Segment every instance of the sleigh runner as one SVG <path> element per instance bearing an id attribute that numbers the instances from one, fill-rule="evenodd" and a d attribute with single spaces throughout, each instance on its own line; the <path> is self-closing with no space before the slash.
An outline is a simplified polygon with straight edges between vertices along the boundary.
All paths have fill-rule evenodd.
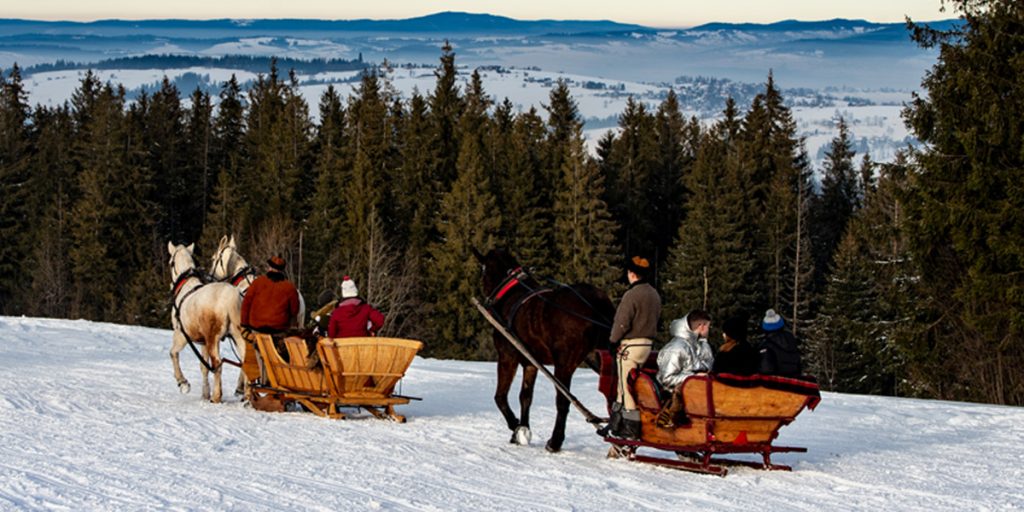
<path id="1" fill-rule="evenodd" d="M 289 358 L 286 362 L 268 334 L 253 333 L 243 370 L 250 384 L 251 402 L 255 409 L 267 411 L 284 411 L 287 404 L 298 403 L 317 415 L 337 419 L 345 418 L 340 407 L 358 407 L 378 418 L 404 422 L 406 417 L 395 412 L 394 406 L 408 403 L 413 398 L 394 394 L 395 387 L 402 378 L 423 344 L 419 341 L 379 337 L 334 339 L 321 337 L 315 347 L 319 363 L 310 363 L 305 341 L 297 337 L 284 338 L 283 343 Z"/>

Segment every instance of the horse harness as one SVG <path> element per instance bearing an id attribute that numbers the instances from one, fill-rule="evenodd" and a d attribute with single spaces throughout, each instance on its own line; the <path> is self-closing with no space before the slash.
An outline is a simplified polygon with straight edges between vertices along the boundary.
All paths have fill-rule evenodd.
<path id="1" fill-rule="evenodd" d="M 210 276 L 202 272 L 194 266 L 179 275 L 172 287 L 171 304 L 178 331 L 184 336 L 190 347 L 196 356 L 207 370 L 214 372 L 217 370 L 204 359 L 195 345 L 197 343 L 206 343 L 202 341 L 197 342 L 188 335 L 180 319 L 181 307 L 191 294 L 203 287 L 211 281 Z M 192 278 L 199 279 L 200 284 L 190 289 L 179 300 L 177 296 L 186 282 Z"/>
<path id="2" fill-rule="evenodd" d="M 234 287 L 238 288 L 242 282 L 251 278 L 257 275 L 257 270 L 253 267 L 248 265 L 238 270 L 235 274 L 221 281 L 230 282 Z M 244 291 L 239 291 L 239 295 L 243 297 L 248 288 Z M 251 280 L 247 283 L 251 285 Z"/>
<path id="3" fill-rule="evenodd" d="M 555 308 L 561 310 L 570 315 L 588 321 L 595 325 L 610 329 L 611 321 L 606 319 L 602 321 L 570 310 L 542 296 L 555 290 L 547 287 L 532 288 L 525 280 L 532 279 L 536 280 L 528 271 L 520 266 L 509 270 L 506 278 L 497 285 L 487 298 L 485 303 L 488 308 L 497 313 L 496 304 L 510 291 L 518 286 L 524 287 L 528 293 L 512 303 L 508 315 L 504 318 L 506 327 L 509 331 L 514 333 L 513 323 L 516 315 L 522 306 L 531 299 L 536 297 Z M 584 304 L 593 311 L 597 311 L 595 307 L 571 286 L 548 278 L 547 281 L 554 283 L 560 288 L 568 289 Z M 497 318 L 501 318 L 505 315 L 494 314 Z"/>
<path id="4" fill-rule="evenodd" d="M 506 327 L 510 332 L 514 332 L 513 324 L 516 316 L 521 307 L 532 298 L 541 296 L 552 291 L 550 288 L 532 288 L 523 281 L 532 277 L 521 267 L 509 270 L 507 276 L 488 296 L 485 303 L 494 313 L 499 313 L 495 307 L 511 290 L 520 285 L 526 288 L 527 293 L 512 303 L 507 315 L 500 315 L 496 314 L 495 317 L 503 319 Z"/>

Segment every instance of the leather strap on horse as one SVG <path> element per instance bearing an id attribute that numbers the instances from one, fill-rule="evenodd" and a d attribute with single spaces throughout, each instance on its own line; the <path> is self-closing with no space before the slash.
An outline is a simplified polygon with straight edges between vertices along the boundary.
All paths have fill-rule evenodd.
<path id="1" fill-rule="evenodd" d="M 500 333 L 534 366 L 542 373 L 551 380 L 557 391 L 570 401 L 571 404 L 576 407 L 585 418 L 588 423 L 595 424 L 607 423 L 608 419 L 597 416 L 588 409 L 545 367 L 526 349 L 525 345 L 496 319 L 490 310 L 484 306 L 473 296 L 470 300 L 484 316 L 493 327 Z"/>
<path id="2" fill-rule="evenodd" d="M 203 278 L 208 276 L 200 272 L 193 267 L 181 275 L 173 286 L 172 297 L 172 308 L 174 313 L 178 331 L 183 335 L 191 349 L 197 358 L 208 371 L 213 372 L 218 371 L 212 365 L 207 362 L 195 345 L 197 344 L 187 333 L 180 319 L 181 306 L 189 296 L 207 284 Z M 200 279 L 200 284 L 187 292 L 180 300 L 176 300 L 177 294 L 183 286 L 184 282 L 190 277 L 195 277 Z M 240 368 L 242 363 L 221 358 L 221 363 L 227 363 Z M 217 364 L 217 369 L 221 366 Z"/>

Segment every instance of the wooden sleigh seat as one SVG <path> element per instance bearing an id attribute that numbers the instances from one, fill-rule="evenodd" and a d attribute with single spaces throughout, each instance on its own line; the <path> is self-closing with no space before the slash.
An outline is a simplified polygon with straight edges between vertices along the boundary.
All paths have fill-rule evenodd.
<path id="1" fill-rule="evenodd" d="M 283 360 L 270 335 L 254 333 L 253 342 L 255 350 L 249 350 L 242 368 L 250 383 L 253 407 L 261 410 L 282 411 L 288 402 L 297 402 L 318 415 L 333 418 L 345 418 L 339 407 L 357 407 L 365 409 L 376 417 L 404 422 L 405 418 L 394 411 L 395 405 L 408 403 L 411 398 L 393 395 L 393 390 L 422 346 L 422 342 L 395 338 L 355 338 L 337 339 L 321 338 L 317 345 L 320 364 L 311 366 L 305 341 L 296 337 L 283 339 L 290 361 Z"/>
<path id="2" fill-rule="evenodd" d="M 361 407 L 379 418 L 388 418 L 401 422 L 405 422 L 405 417 L 394 412 L 394 406 L 409 403 L 410 397 L 394 395 L 394 387 L 404 376 L 416 355 L 423 345 L 420 341 L 396 338 L 363 337 L 359 338 L 321 338 L 318 347 L 332 393 L 340 405 Z"/>
<path id="3" fill-rule="evenodd" d="M 651 366 L 650 361 L 656 361 L 656 355 L 652 355 L 648 365 L 632 374 L 630 380 L 641 418 L 641 440 L 605 439 L 617 447 L 610 455 L 700 472 L 724 475 L 726 471 L 722 464 L 740 464 L 764 469 L 789 470 L 788 466 L 773 464 L 769 458 L 773 452 L 806 452 L 805 448 L 774 446 L 780 428 L 792 422 L 805 408 L 814 409 L 821 400 L 818 385 L 812 381 L 765 375 L 741 376 L 726 374 L 698 374 L 685 379 L 682 388 L 687 422 L 668 430 L 658 426 L 656 420 L 665 393 L 655 381 L 656 367 Z M 614 388 L 607 390 L 609 382 L 614 385 L 610 367 L 611 355 L 602 356 L 602 390 L 610 400 L 614 399 Z M 752 453 L 762 455 L 763 463 L 712 458 L 717 454 Z M 675 452 L 679 459 L 667 459 L 635 454 L 640 446 Z M 603 379 L 607 370 L 611 379 Z"/>

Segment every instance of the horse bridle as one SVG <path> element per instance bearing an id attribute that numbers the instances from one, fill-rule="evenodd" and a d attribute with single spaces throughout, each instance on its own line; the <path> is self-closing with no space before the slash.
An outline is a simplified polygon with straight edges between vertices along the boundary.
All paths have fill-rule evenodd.
<path id="1" fill-rule="evenodd" d="M 247 264 L 231 275 L 220 279 L 221 282 L 228 282 L 237 288 L 243 280 L 257 275 L 257 271 L 255 267 Z M 216 263 L 214 267 L 214 273 L 219 269 L 223 269 L 226 275 L 228 268 L 228 263 L 224 261 L 223 254 L 226 247 L 222 247 L 218 252 L 215 259 Z M 244 291 L 239 291 L 240 296 L 244 296 Z M 247 283 L 251 285 L 251 281 Z M 234 255 L 238 254 L 233 252 Z"/>

